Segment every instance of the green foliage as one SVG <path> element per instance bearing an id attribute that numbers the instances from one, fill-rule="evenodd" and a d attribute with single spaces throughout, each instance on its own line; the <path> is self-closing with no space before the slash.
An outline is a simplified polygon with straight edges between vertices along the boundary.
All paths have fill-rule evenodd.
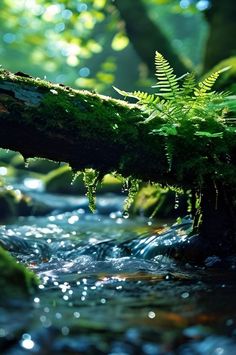
<path id="1" fill-rule="evenodd" d="M 121 95 L 137 99 L 147 116 L 142 122 L 150 130 L 149 134 L 159 136 L 163 138 L 167 162 L 167 172 L 171 172 L 177 176 L 177 180 L 182 181 L 189 171 L 195 171 L 195 176 L 192 182 L 195 186 L 200 186 L 207 176 L 211 176 L 216 179 L 220 179 L 225 173 L 225 169 L 229 171 L 226 154 L 230 152 L 232 148 L 233 141 L 235 141 L 235 119 L 227 117 L 229 108 L 235 107 L 235 97 L 230 97 L 223 93 L 219 93 L 212 91 L 212 87 L 222 71 L 227 69 L 222 69 L 214 73 L 212 73 L 197 84 L 193 73 L 187 74 L 180 78 L 177 78 L 168 62 L 160 53 L 156 52 L 155 62 L 156 66 L 157 85 L 158 91 L 153 94 L 138 91 L 132 92 L 127 92 L 116 89 Z M 230 176 L 229 180 L 233 181 L 234 172 L 233 167 Z"/>
<path id="2" fill-rule="evenodd" d="M 95 212 L 96 208 L 96 189 L 99 179 L 99 174 L 96 170 L 89 168 L 91 169 L 85 169 L 83 173 L 83 179 L 85 186 L 87 190 L 86 196 L 88 197 L 90 211 Z"/>
<path id="3" fill-rule="evenodd" d="M 158 84 L 155 86 L 160 89 L 159 90 L 159 95 L 171 98 L 174 98 L 178 96 L 180 92 L 180 90 L 177 78 L 175 74 L 173 74 L 173 69 L 168 62 L 160 53 L 156 52 L 155 60 L 156 70 L 156 74 L 155 74 L 158 80 Z"/>
<path id="4" fill-rule="evenodd" d="M 123 208 L 125 213 L 126 212 L 130 209 L 130 208 L 132 204 L 134 201 L 136 195 L 139 190 L 141 181 L 137 179 L 133 179 L 131 178 L 125 183 L 127 183 L 128 191 L 128 195 L 124 202 Z"/>

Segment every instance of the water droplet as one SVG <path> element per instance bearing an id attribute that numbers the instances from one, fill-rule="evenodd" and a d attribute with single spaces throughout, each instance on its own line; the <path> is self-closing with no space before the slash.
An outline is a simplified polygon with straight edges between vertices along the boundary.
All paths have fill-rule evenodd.
<path id="1" fill-rule="evenodd" d="M 124 211 L 122 215 L 122 216 L 124 219 L 128 219 L 129 217 L 129 213 L 126 211 Z"/>
<path id="2" fill-rule="evenodd" d="M 79 318 L 80 317 L 80 313 L 78 312 L 74 312 L 74 314 L 73 314 L 75 318 Z"/>
<path id="3" fill-rule="evenodd" d="M 178 209 L 179 207 L 179 195 L 177 192 L 175 195 L 175 200 L 174 209 Z"/>
<path id="4" fill-rule="evenodd" d="M 21 341 L 21 346 L 26 349 L 29 350 L 34 349 L 32 348 L 36 345 L 35 344 L 31 339 L 25 339 Z"/>
<path id="5" fill-rule="evenodd" d="M 106 299 L 104 298 L 103 298 L 99 301 L 103 304 L 107 303 L 106 302 Z"/>
<path id="6" fill-rule="evenodd" d="M 149 312 L 148 313 L 148 317 L 151 319 L 155 318 L 156 316 L 155 312 L 151 311 Z"/>
<path id="7" fill-rule="evenodd" d="M 36 304 L 40 302 L 40 298 L 36 297 L 35 296 L 34 301 Z"/>
<path id="8" fill-rule="evenodd" d="M 50 92 L 55 95 L 58 95 L 58 91 L 54 89 L 50 89 Z"/>

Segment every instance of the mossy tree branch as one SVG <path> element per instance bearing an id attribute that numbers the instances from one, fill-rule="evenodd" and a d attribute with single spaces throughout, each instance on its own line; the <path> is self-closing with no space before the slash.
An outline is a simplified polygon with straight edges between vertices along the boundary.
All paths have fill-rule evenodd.
<path id="1" fill-rule="evenodd" d="M 220 150 L 217 142 L 204 145 L 201 137 L 196 137 L 194 142 L 189 142 L 188 132 L 184 131 L 180 138 L 173 138 L 172 165 L 171 170 L 166 153 L 166 137 L 149 134 L 153 127 L 142 123 L 146 117 L 140 106 L 132 105 L 122 101 L 84 91 L 79 91 L 66 87 L 27 77 L 21 73 L 15 75 L 3 70 L 0 73 L 0 118 L 1 122 L 0 143 L 1 147 L 21 152 L 25 158 L 40 157 L 69 163 L 74 170 L 82 170 L 86 168 L 93 168 L 99 171 L 102 175 L 115 171 L 125 177 L 131 176 L 136 179 L 157 182 L 194 190 L 199 179 L 197 175 L 198 168 L 204 167 L 205 174 L 202 183 L 202 200 L 201 204 L 204 222 L 200 232 L 214 244 L 224 237 L 230 240 L 230 246 L 236 250 L 236 198 L 235 178 L 236 164 L 236 144 L 230 140 L 230 135 L 225 138 L 228 143 L 228 153 Z M 227 153 L 231 158 L 230 164 L 227 160 Z M 217 228 L 213 227 L 217 219 Z"/>
<path id="2" fill-rule="evenodd" d="M 34 157 L 41 157 L 59 161 L 68 162 L 76 171 L 89 167 L 96 169 L 104 173 L 115 171 L 126 176 L 132 175 L 137 178 L 164 182 L 172 180 L 168 176 L 166 159 L 164 153 L 164 142 L 149 135 L 146 127 L 139 124 L 145 116 L 139 107 L 122 101 L 84 91 L 77 91 L 70 88 L 19 75 L 14 75 L 5 71 L 0 72 L 0 117 L 1 121 L 0 140 L 1 147 L 21 152 L 25 158 Z"/>

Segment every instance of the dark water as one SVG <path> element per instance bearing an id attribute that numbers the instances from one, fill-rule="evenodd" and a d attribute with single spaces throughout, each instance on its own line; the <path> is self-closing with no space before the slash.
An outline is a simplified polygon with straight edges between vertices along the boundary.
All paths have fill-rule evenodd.
<path id="1" fill-rule="evenodd" d="M 0 227 L 0 241 L 11 253 L 37 273 L 41 280 L 37 292 L 30 301 L 8 302 L 0 307 L 0 353 L 8 355 L 35 354 L 108 354 L 112 355 L 145 354 L 149 355 L 162 354 L 236 354 L 236 310 L 235 299 L 236 291 L 235 268 L 233 261 L 225 266 L 215 257 L 208 258 L 204 265 L 198 267 L 187 263 L 179 263 L 168 257 L 168 248 L 172 245 L 184 240 L 191 226 L 191 220 L 184 220 L 182 224 L 169 230 L 164 221 L 156 222 L 143 218 L 129 218 L 121 213 L 122 198 L 108 195 L 98 199 L 98 213 L 94 215 L 88 213 L 84 198 L 62 198 L 41 193 L 37 198 L 44 199 L 56 207 L 48 217 L 21 217 L 12 224 Z"/>

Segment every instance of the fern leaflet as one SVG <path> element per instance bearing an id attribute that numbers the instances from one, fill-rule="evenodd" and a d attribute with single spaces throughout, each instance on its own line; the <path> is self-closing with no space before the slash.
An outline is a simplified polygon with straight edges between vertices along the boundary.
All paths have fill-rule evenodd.
<path id="1" fill-rule="evenodd" d="M 220 71 L 216 71 L 218 72 L 215 72 L 205 79 L 198 84 L 197 88 L 195 88 L 194 93 L 196 97 L 201 97 L 207 95 L 205 94 L 210 94 L 207 92 L 210 92 L 212 88 L 220 74 Z M 212 94 L 212 93 L 213 92 L 209 93 Z"/>
<path id="2" fill-rule="evenodd" d="M 156 86 L 159 88 L 160 92 L 159 94 L 168 98 L 172 98 L 177 97 L 180 91 L 179 87 L 178 80 L 175 74 L 173 74 L 173 69 L 170 65 L 168 61 L 158 52 L 156 52 L 155 59 L 156 70 L 156 74 L 155 74 L 158 80 L 158 82 Z"/>

